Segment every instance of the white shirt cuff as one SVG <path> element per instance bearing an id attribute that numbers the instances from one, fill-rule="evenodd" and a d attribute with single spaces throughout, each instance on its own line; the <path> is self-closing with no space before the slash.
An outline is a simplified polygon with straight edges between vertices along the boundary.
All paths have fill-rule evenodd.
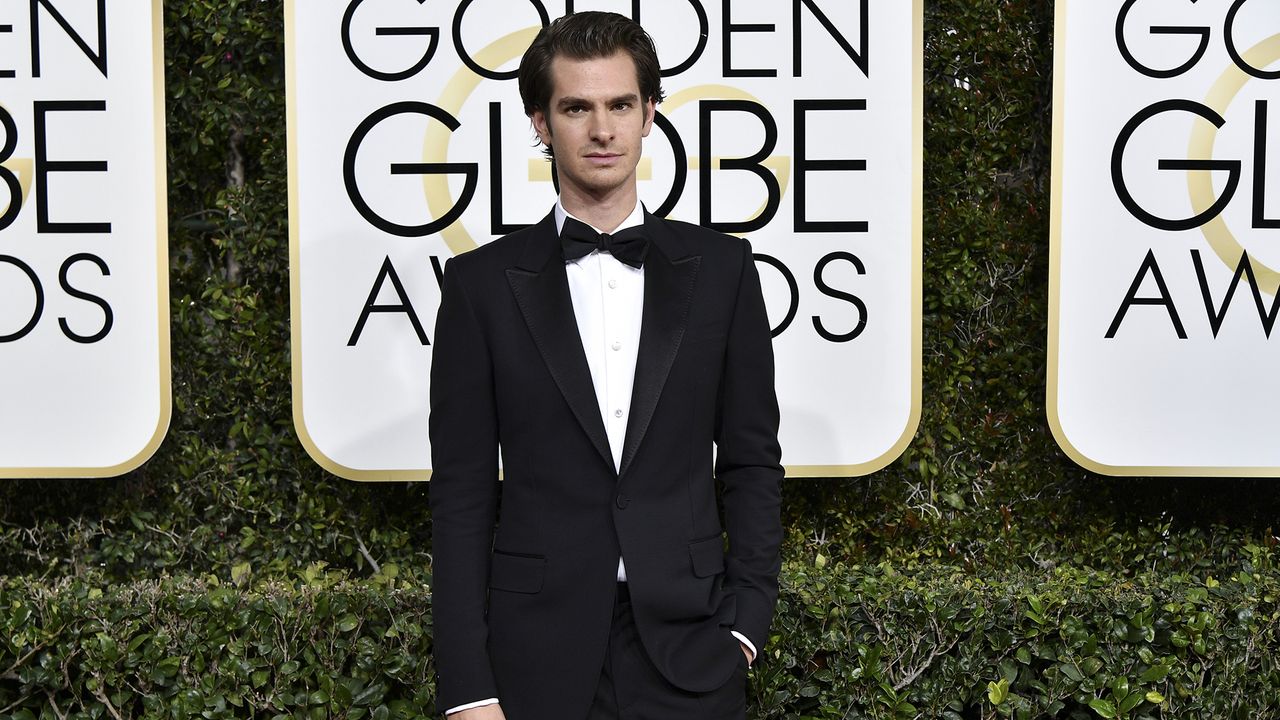
<path id="1" fill-rule="evenodd" d="M 750 654 L 748 665 L 749 666 L 753 663 L 758 654 L 757 650 L 753 643 L 744 635 L 736 631 L 730 631 L 732 635 L 744 645 L 745 645 Z"/>
<path id="2" fill-rule="evenodd" d="M 500 701 L 496 698 L 490 698 L 488 699 L 482 700 L 458 706 L 450 709 L 445 712 L 446 716 L 462 711 L 484 706 L 496 704 Z"/>

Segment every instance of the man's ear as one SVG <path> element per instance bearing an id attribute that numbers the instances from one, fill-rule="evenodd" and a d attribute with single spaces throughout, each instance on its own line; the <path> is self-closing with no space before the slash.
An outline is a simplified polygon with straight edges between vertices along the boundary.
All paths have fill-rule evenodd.
<path id="1" fill-rule="evenodd" d="M 539 109 L 535 109 L 531 117 L 532 124 L 541 142 L 548 148 L 552 146 L 552 133 L 548 119 L 545 113 Z"/>
<path id="2" fill-rule="evenodd" d="M 656 112 L 656 102 L 651 98 L 644 104 L 645 120 L 642 130 L 642 137 L 647 137 L 651 130 L 654 120 Z"/>

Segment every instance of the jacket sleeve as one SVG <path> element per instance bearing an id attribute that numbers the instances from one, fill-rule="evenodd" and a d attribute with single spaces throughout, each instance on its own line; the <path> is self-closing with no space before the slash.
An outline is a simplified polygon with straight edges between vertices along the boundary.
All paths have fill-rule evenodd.
<path id="1" fill-rule="evenodd" d="M 437 320 L 430 381 L 431 408 L 429 428 L 432 454 L 432 475 L 429 489 L 432 520 L 434 652 L 438 676 L 437 707 L 440 711 L 498 696 L 487 650 L 488 629 L 485 617 L 490 556 L 499 490 L 497 463 L 498 436 L 491 350 L 460 275 L 460 264 L 455 258 L 446 265 Z"/>
<path id="2" fill-rule="evenodd" d="M 723 486 L 723 503 L 729 543 L 724 587 L 736 596 L 736 618 L 733 630 L 744 634 L 758 650 L 764 651 L 777 597 L 782 533 L 780 517 L 780 483 L 784 473 L 778 439 L 779 411 L 774 386 L 774 368 L 771 333 L 750 244 L 744 241 L 741 273 L 735 307 L 728 334 L 715 431 L 717 450 L 715 471 Z"/>

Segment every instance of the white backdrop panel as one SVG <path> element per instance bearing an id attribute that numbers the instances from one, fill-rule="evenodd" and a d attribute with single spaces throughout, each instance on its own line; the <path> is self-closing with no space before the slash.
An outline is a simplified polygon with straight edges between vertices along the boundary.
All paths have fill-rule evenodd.
<path id="1" fill-rule="evenodd" d="M 124 473 L 148 459 L 162 441 L 170 415 L 167 238 L 161 2 L 111 1 L 100 14 L 97 3 L 5 3 L 0 6 L 0 190 L 0 440 L 0 477 L 106 476 Z"/>
<path id="2" fill-rule="evenodd" d="M 640 195 L 647 208 L 683 221 L 723 224 L 753 241 L 775 334 L 784 459 L 791 475 L 850 475 L 868 473 L 896 459 L 914 434 L 919 412 L 920 155 L 921 2 L 777 0 L 596 2 L 355 0 L 342 3 L 287 3 L 294 357 L 295 426 L 313 458 L 332 472 L 353 479 L 415 479 L 429 477 L 427 430 L 431 338 L 439 296 L 438 273 L 447 258 L 543 218 L 555 201 L 551 172 L 521 107 L 513 70 L 541 24 L 570 10 L 611 10 L 639 16 L 658 46 L 667 97 L 640 166 Z M 736 168 L 733 160 L 762 155 L 757 171 Z"/>

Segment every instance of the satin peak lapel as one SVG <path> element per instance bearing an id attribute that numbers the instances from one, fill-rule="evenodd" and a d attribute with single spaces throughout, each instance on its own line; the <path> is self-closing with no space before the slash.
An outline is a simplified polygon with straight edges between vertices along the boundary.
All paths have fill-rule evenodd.
<path id="1" fill-rule="evenodd" d="M 619 475 L 627 471 L 646 433 L 685 333 L 690 305 L 701 259 L 701 255 L 688 255 L 684 244 L 664 222 L 646 213 L 646 229 L 652 243 L 644 268 L 644 301 L 640 341 L 634 379 L 630 416 L 626 430 Z"/>
<path id="2" fill-rule="evenodd" d="M 508 281 L 535 343 L 550 373 L 580 424 L 610 469 L 614 468 L 613 461 L 577 325 L 553 219 L 549 216 L 535 227 L 517 267 L 506 269 Z"/>

